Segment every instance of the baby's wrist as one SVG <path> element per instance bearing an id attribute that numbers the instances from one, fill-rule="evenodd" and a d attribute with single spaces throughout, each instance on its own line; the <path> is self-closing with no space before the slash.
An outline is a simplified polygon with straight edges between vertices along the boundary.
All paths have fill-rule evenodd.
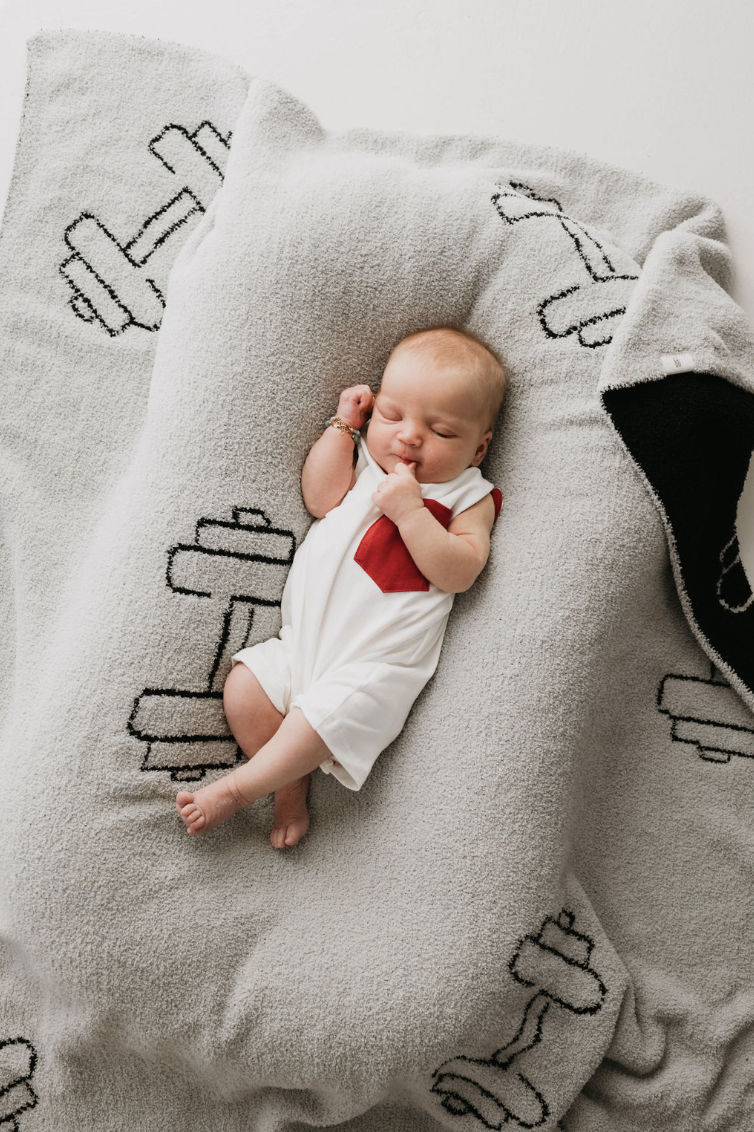
<path id="1" fill-rule="evenodd" d="M 363 426 L 364 420 L 363 416 L 344 410 L 338 409 L 335 419 L 339 419 L 345 422 L 350 427 L 358 431 Z"/>
<path id="2" fill-rule="evenodd" d="M 359 428 L 347 419 L 339 414 L 330 418 L 324 422 L 326 431 L 333 431 L 347 438 L 355 444 L 360 436 Z"/>
<path id="3" fill-rule="evenodd" d="M 421 514 L 426 510 L 422 499 L 406 506 L 394 521 L 400 532 L 403 536 L 404 531 L 410 531 L 414 525 L 416 520 L 416 516 Z"/>

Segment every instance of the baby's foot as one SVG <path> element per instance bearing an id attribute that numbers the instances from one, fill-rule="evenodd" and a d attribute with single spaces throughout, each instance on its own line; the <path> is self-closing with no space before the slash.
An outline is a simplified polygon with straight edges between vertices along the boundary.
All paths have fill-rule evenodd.
<path id="1" fill-rule="evenodd" d="M 273 823 L 270 839 L 274 847 L 281 848 L 295 845 L 308 830 L 310 820 L 307 805 L 307 794 L 311 775 L 307 774 L 300 779 L 279 788 L 275 793 L 275 803 Z"/>
<path id="2" fill-rule="evenodd" d="M 236 792 L 231 787 L 228 780 L 232 775 L 227 775 L 195 792 L 179 791 L 176 797 L 176 808 L 187 828 L 188 834 L 193 834 L 210 831 L 236 812 L 249 804 Z"/>

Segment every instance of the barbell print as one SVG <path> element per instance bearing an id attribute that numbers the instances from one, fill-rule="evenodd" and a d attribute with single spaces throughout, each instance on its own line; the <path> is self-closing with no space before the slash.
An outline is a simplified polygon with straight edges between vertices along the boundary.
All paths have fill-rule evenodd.
<path id="1" fill-rule="evenodd" d="M 673 740 L 693 744 L 702 760 L 719 763 L 729 763 L 732 755 L 754 758 L 754 716 L 729 684 L 715 675 L 715 669 L 712 665 L 712 679 L 672 674 L 664 676 L 658 688 L 657 702 L 658 710 L 671 718 L 671 736 Z"/>
<path id="2" fill-rule="evenodd" d="M 31 1081 L 36 1063 L 36 1053 L 31 1043 L 22 1038 L 0 1041 L 0 1122 L 3 1132 L 19 1132 L 18 1116 L 37 1105 L 37 1097 L 31 1085 Z"/>
<path id="3" fill-rule="evenodd" d="M 575 1014 L 593 1014 L 600 1010 L 607 990 L 590 963 L 594 942 L 573 928 L 574 914 L 564 908 L 556 920 L 548 917 L 537 934 L 524 937 L 508 965 L 516 981 L 537 990 L 527 1004 L 519 1030 L 509 1043 L 495 1051 L 489 1059 L 455 1057 L 435 1070 L 432 1091 L 440 1095 L 444 1109 L 454 1115 L 475 1117 L 484 1128 L 499 1130 L 509 1122 L 528 1129 L 542 1125 L 549 1118 L 549 1108 L 543 1095 L 515 1064 L 516 1059 L 539 1044 L 543 1037 L 543 1021 L 552 1004 L 556 1004 Z"/>
<path id="4" fill-rule="evenodd" d="M 274 528 L 263 511 L 253 508 L 233 508 L 231 520 L 203 518 L 197 521 L 193 543 L 180 543 L 169 550 L 166 577 L 168 587 L 176 593 L 216 600 L 224 609 L 218 646 L 210 666 L 206 690 L 146 688 L 137 696 L 127 725 L 130 734 L 147 745 L 142 770 L 168 770 L 174 782 L 200 779 L 208 769 L 233 767 L 240 755 L 223 713 L 222 687 L 230 665 L 230 657 L 246 645 L 275 636 L 279 628 L 281 595 L 296 546 L 292 531 Z"/>
<path id="5" fill-rule="evenodd" d="M 165 306 L 163 277 L 167 277 L 174 253 L 155 267 L 148 260 L 192 217 L 203 213 L 221 185 L 229 148 L 230 134 L 224 137 L 206 120 L 191 133 L 182 126 L 170 124 L 148 143 L 149 150 L 181 184 L 180 190 L 151 212 L 135 234 L 124 241 L 119 240 L 107 225 L 86 210 L 64 230 L 64 240 L 71 254 L 60 264 L 60 271 L 72 291 L 70 305 L 76 316 L 87 322 L 97 322 L 113 337 L 133 325 L 152 332 L 159 328 Z"/>
<path id="6" fill-rule="evenodd" d="M 523 223 L 555 221 L 570 239 L 574 250 L 588 278 L 587 282 L 574 284 L 547 297 L 537 306 L 537 317 L 548 338 L 559 338 L 576 335 L 581 346 L 593 348 L 609 343 L 626 310 L 629 298 L 638 278 L 635 274 L 621 274 L 616 268 L 602 245 L 580 224 L 567 215 L 554 197 L 541 196 L 524 183 L 512 182 L 501 186 L 492 197 L 492 202 L 501 220 L 508 225 Z"/>

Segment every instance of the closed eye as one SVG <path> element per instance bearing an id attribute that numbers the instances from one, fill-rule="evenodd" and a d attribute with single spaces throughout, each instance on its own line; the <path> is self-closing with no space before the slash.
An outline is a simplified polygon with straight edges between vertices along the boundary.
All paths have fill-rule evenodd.
<path id="1" fill-rule="evenodd" d="M 438 430 L 433 430 L 437 436 L 449 439 L 454 437 L 455 434 L 446 433 L 437 431 Z"/>

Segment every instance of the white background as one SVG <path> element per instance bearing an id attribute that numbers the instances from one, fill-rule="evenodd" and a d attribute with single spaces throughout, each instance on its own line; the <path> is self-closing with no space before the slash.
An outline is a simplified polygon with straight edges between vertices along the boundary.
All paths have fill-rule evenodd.
<path id="1" fill-rule="evenodd" d="M 717 201 L 725 213 L 735 272 L 732 294 L 754 322 L 754 8 L 747 0 L 367 0 L 132 0 L 0 0 L 0 203 L 7 197 L 25 83 L 25 41 L 42 28 L 103 29 L 171 40 L 211 51 L 279 84 L 306 102 L 327 129 L 359 126 L 424 133 L 466 133 L 490 135 L 580 151 L 679 187 L 698 190 Z M 748 576 L 754 582 L 754 471 L 750 471 L 739 514 L 739 535 Z"/>

